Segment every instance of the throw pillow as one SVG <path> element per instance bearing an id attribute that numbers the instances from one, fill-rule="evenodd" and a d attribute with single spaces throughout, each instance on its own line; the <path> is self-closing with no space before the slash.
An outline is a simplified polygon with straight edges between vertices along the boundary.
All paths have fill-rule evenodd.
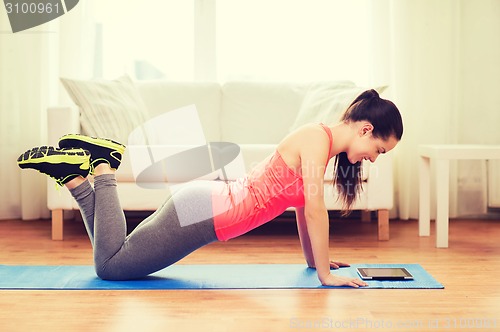
<path id="1" fill-rule="evenodd" d="M 124 76 L 115 80 L 97 80 L 85 81 L 60 78 L 66 90 L 75 104 L 79 106 L 81 114 L 81 124 L 83 134 L 116 140 L 125 144 L 128 140 L 128 135 L 136 128 L 143 124 L 148 118 L 146 106 L 138 90 L 132 80 L 128 76 Z"/>
<path id="2" fill-rule="evenodd" d="M 293 131 L 302 126 L 309 123 L 320 123 L 331 124 L 338 121 L 343 113 L 356 97 L 367 89 L 360 87 L 351 82 L 341 81 L 343 82 L 319 83 L 315 83 L 310 85 L 305 95 L 302 103 L 295 120 L 289 130 Z M 381 94 L 386 87 L 374 88 Z"/>

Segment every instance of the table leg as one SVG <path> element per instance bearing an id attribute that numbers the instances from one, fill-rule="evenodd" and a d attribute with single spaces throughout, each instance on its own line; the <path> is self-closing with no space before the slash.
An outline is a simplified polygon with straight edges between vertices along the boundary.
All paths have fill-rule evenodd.
<path id="1" fill-rule="evenodd" d="M 421 156 L 419 163 L 419 236 L 429 236 L 430 234 L 430 172 L 430 159 L 426 157 Z"/>
<path id="2" fill-rule="evenodd" d="M 441 248 L 448 248 L 449 215 L 449 160 L 445 159 L 440 159 L 436 161 L 436 190 L 437 204 L 436 227 L 436 247 Z"/>

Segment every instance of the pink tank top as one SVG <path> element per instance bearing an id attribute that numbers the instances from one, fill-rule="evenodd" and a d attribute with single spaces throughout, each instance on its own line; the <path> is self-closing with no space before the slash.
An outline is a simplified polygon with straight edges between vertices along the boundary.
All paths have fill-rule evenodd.
<path id="1" fill-rule="evenodd" d="M 281 214 L 289 207 L 300 207 L 304 206 L 303 180 L 301 175 L 297 173 L 286 164 L 277 150 L 273 154 L 260 163 L 249 175 L 236 181 L 214 187 L 212 194 L 212 203 L 215 231 L 219 241 L 225 241 L 243 234 L 268 222 Z M 329 136 L 331 151 L 332 135 L 330 130 L 326 125 L 320 124 Z"/>

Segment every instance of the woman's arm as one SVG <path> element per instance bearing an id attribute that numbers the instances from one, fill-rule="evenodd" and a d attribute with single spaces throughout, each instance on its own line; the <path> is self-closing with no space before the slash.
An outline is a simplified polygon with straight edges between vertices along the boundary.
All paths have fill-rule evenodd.
<path id="1" fill-rule="evenodd" d="M 329 253 L 329 223 L 327 210 L 324 201 L 324 174 L 325 168 L 328 158 L 327 154 L 329 141 L 321 128 L 320 130 L 312 130 L 307 133 L 306 139 L 300 149 L 301 171 L 304 188 L 304 198 L 305 204 L 303 213 L 306 223 L 306 227 L 312 253 L 312 257 L 316 268 L 319 280 L 324 284 L 330 274 Z"/>
<path id="2" fill-rule="evenodd" d="M 329 141 L 322 132 L 316 131 L 311 131 L 307 136 L 300 150 L 301 168 L 301 172 L 303 180 L 305 205 L 303 210 L 303 214 L 305 219 L 305 227 L 302 228 L 302 235 L 301 240 L 303 247 L 306 246 L 304 253 L 309 265 L 312 258 L 316 268 L 318 277 L 322 284 L 328 286 L 334 286 L 347 285 L 355 287 L 367 284 L 358 279 L 333 276 L 330 272 L 329 247 L 329 222 L 328 213 L 324 201 L 324 172 L 328 158 L 327 154 Z M 309 248 L 308 242 L 310 243 L 310 250 L 313 256 L 308 258 Z M 307 237 L 304 237 L 305 233 L 307 233 Z"/>
<path id="3" fill-rule="evenodd" d="M 298 207 L 295 209 L 297 225 L 299 236 L 300 241 L 304 256 L 307 263 L 308 267 L 315 268 L 314 258 L 312 251 L 311 244 L 307 228 L 307 225 L 304 213 L 304 207 Z M 346 263 L 330 260 L 330 268 L 337 269 L 341 267 L 349 267 L 350 265 Z"/>
<path id="4" fill-rule="evenodd" d="M 303 252 L 307 265 L 311 268 L 315 268 L 314 258 L 313 255 L 309 236 L 303 207 L 297 207 L 295 211 L 296 215 L 297 227 L 300 241 Z"/>
<path id="5" fill-rule="evenodd" d="M 312 252 L 312 256 L 317 272 L 318 278 L 323 286 L 350 286 L 352 287 L 367 286 L 365 282 L 359 279 L 331 275 L 330 271 L 329 250 L 329 223 L 328 214 L 323 199 L 322 195 L 313 194 L 314 189 L 306 190 L 305 188 L 305 195 L 312 195 L 306 199 L 306 203 L 304 209 L 304 214 L 306 222 L 306 231 L 310 240 L 310 247 Z M 303 184 L 306 185 L 306 180 Z"/>
<path id="6" fill-rule="evenodd" d="M 307 227 L 314 264 L 316 268 L 318 277 L 322 284 L 326 284 L 325 283 L 330 274 L 329 251 L 329 224 L 327 211 L 315 203 L 310 202 L 306 204 L 305 211 L 306 227 Z"/>

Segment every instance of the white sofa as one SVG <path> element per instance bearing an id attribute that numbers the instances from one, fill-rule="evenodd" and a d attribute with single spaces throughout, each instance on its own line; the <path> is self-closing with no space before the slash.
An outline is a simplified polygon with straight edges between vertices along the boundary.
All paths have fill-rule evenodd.
<path id="1" fill-rule="evenodd" d="M 241 174 L 242 169 L 247 170 L 273 152 L 277 144 L 290 130 L 304 106 L 304 100 L 311 97 L 311 84 L 244 82 L 228 82 L 224 84 L 195 82 L 172 82 L 160 80 L 156 81 L 137 82 L 136 86 L 145 104 L 150 117 L 150 123 L 162 123 L 156 120 L 174 110 L 193 110 L 186 105 L 195 105 L 206 142 L 217 142 L 221 141 L 236 143 L 240 148 L 240 154 L 225 170 L 230 181 Z M 393 205 L 392 159 L 390 153 L 380 156 L 374 164 L 364 163 L 364 177 L 363 190 L 359 199 L 355 202 L 354 209 L 365 211 L 378 211 L 379 240 L 389 240 L 388 211 Z M 119 196 L 124 210 L 135 211 L 156 210 L 175 186 L 173 182 L 182 182 L 190 179 L 169 179 L 170 183 L 156 183 L 157 188 L 151 189 L 136 183 L 137 172 L 131 159 L 139 160 L 140 153 L 145 151 L 143 146 L 129 143 L 128 147 L 117 175 Z M 58 138 L 67 133 L 81 133 L 80 110 L 76 105 L 65 107 L 52 107 L 48 109 L 48 144 L 57 145 Z M 48 187 L 48 206 L 52 213 L 52 239 L 63 239 L 63 210 L 79 209 L 66 189 L 56 190 L 52 182 Z M 340 210 L 340 205 L 336 199 L 337 195 L 332 186 L 333 158 L 325 174 L 325 202 L 328 210 Z M 182 138 L 173 144 L 159 140 L 148 142 L 151 146 L 148 151 L 168 149 L 165 145 L 182 145 Z M 174 123 L 171 130 L 190 134 L 190 123 Z M 203 178 L 215 180 L 221 177 L 221 170 L 216 170 Z M 194 141 L 185 145 L 198 145 L 200 138 L 199 132 Z"/>

